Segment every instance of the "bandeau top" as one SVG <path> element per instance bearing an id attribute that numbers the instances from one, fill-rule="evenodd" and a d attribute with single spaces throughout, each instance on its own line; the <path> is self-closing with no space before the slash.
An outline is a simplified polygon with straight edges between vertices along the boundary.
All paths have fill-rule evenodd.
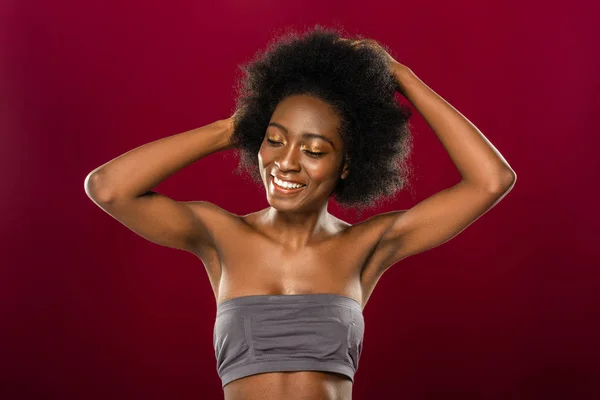
<path id="1" fill-rule="evenodd" d="M 225 301 L 218 305 L 214 328 L 213 343 L 216 357 L 218 374 L 222 381 L 222 387 L 234 380 L 259 373 L 285 371 L 318 371 L 333 372 L 345 375 L 353 382 L 361 354 L 365 326 L 361 305 L 355 300 L 344 295 L 327 294 L 253 295 L 234 298 Z"/>

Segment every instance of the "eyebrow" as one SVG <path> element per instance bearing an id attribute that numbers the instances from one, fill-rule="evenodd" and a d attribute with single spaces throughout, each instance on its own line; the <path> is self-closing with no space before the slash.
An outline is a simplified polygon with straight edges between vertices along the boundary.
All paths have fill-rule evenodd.
<path id="1" fill-rule="evenodd" d="M 332 140 L 325 136 L 320 134 L 308 132 L 303 132 L 302 135 L 303 138 L 315 138 L 320 139 L 326 141 L 331 144 L 331 145 L 335 150 L 335 146 Z M 274 126 L 280 129 L 286 134 L 288 134 L 288 132 L 287 128 L 286 128 L 280 124 L 275 122 L 271 122 L 267 125 L 270 126 Z"/>

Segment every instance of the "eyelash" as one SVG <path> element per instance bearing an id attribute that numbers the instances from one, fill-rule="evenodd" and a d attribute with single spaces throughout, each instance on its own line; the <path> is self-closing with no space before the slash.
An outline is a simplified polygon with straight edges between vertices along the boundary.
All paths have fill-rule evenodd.
<path id="1" fill-rule="evenodd" d="M 324 155 L 326 153 L 322 152 L 312 152 L 307 150 L 306 153 L 313 157 L 320 157 Z M 271 144 L 273 145 L 277 144 L 281 144 L 281 142 L 274 141 L 270 139 L 267 138 L 267 141 Z"/>

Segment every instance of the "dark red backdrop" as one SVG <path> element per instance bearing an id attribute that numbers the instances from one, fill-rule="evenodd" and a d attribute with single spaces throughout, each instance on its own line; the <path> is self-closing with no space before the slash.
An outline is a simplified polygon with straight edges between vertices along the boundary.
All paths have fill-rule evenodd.
<path id="1" fill-rule="evenodd" d="M 598 396 L 600 317 L 598 234 L 598 128 L 592 117 L 599 103 L 598 15 L 598 2 L 481 2 L 315 1 L 286 3 L 273 1 L 169 2 L 39 2 L 11 0 L 1 3 L 1 164 L 2 180 L 0 308 L 0 397 L 10 399 L 222 399 L 212 342 L 215 303 L 203 265 L 193 255 L 147 242 L 111 218 L 87 198 L 82 184 L 90 170 L 141 144 L 225 118 L 232 111 L 237 64 L 248 61 L 280 28 L 340 23 L 351 33 L 361 33 L 388 45 L 396 57 L 480 128 L 516 171 L 519 179 L 511 194 L 454 240 L 395 265 L 384 275 L 365 310 L 365 346 L 354 390 L 355 399 L 585 399 Z M 177 200 L 209 200 L 235 213 L 247 213 L 266 206 L 264 192 L 232 174 L 236 160 L 224 153 L 210 156 L 176 174 L 157 188 Z M 414 195 L 402 193 L 394 204 L 376 212 L 403 209 L 457 182 L 460 176 L 442 146 L 420 115 L 415 114 Z M 332 206 L 331 212 L 353 223 L 357 219 Z"/>

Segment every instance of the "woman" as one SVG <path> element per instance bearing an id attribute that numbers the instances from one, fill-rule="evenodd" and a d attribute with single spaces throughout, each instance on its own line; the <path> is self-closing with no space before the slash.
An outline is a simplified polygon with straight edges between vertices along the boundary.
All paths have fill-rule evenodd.
<path id="1" fill-rule="evenodd" d="M 247 67 L 233 117 L 143 145 L 120 156 L 89 173 L 85 183 L 86 193 L 96 204 L 133 231 L 154 243 L 191 252 L 204 262 L 217 302 L 214 339 L 218 370 L 226 399 L 349 399 L 365 333 L 362 312 L 379 278 L 392 264 L 450 240 L 497 203 L 513 186 L 517 177 L 505 160 L 476 127 L 422 82 L 409 68 L 398 62 L 375 41 L 343 39 L 338 31 L 317 27 L 304 36 L 290 36 L 277 41 Z M 410 151 L 409 109 L 394 101 L 395 90 L 407 98 L 423 116 L 442 143 L 462 176 L 462 181 L 422 201 L 410 209 L 380 214 L 352 226 L 327 212 L 328 201 L 332 196 L 342 205 L 362 209 L 392 196 L 405 186 L 408 169 L 405 162 Z M 240 150 L 241 167 L 265 186 L 269 207 L 244 216 L 233 215 L 206 201 L 178 202 L 151 190 L 167 177 L 210 153 L 233 148 Z"/>

